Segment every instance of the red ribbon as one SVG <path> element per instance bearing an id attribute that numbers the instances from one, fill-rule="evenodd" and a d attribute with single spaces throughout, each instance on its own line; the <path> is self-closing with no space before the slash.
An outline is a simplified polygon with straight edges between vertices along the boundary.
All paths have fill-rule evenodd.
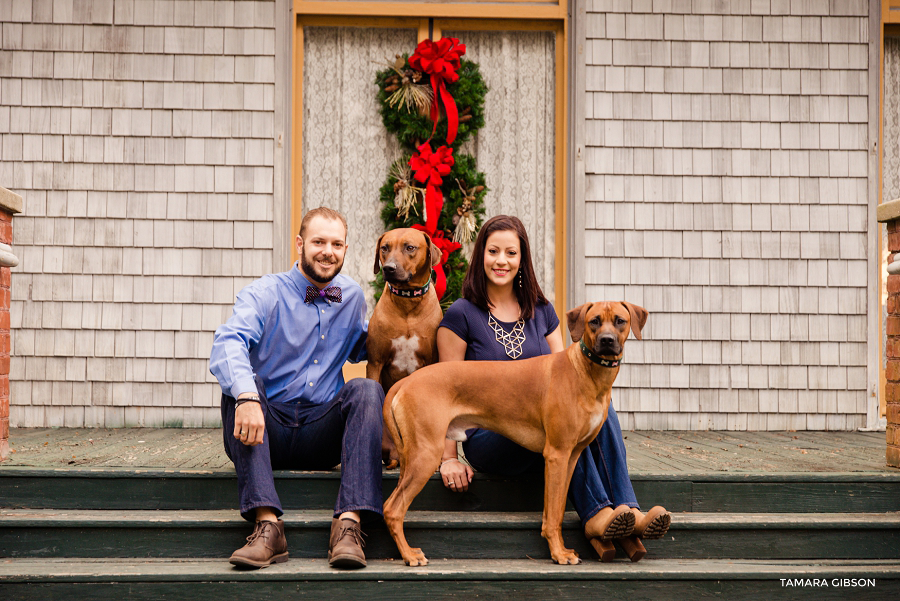
<path id="1" fill-rule="evenodd" d="M 426 209 L 426 231 L 433 236 L 437 228 L 437 224 L 443 205 L 443 196 L 440 189 L 443 182 L 442 177 L 449 174 L 454 163 L 453 150 L 447 146 L 441 146 L 436 151 L 432 151 L 430 144 L 426 142 L 418 147 L 416 154 L 411 157 L 409 164 L 413 171 L 415 179 L 426 185 L 425 205 Z"/>
<path id="2" fill-rule="evenodd" d="M 427 186 L 425 201 L 427 219 L 425 225 L 415 224 L 413 228 L 424 231 L 431 237 L 432 241 L 442 252 L 441 262 L 435 268 L 437 276 L 435 284 L 435 291 L 440 299 L 446 290 L 446 277 L 444 271 L 444 265 L 451 253 L 460 248 L 460 244 L 444 237 L 444 232 L 437 228 L 438 222 L 443 205 L 443 196 L 441 189 L 443 182 L 442 177 L 449 174 L 454 163 L 453 150 L 447 146 L 441 146 L 436 151 L 432 151 L 430 144 L 426 142 L 419 146 L 416 154 L 411 157 L 409 163 L 414 173 L 414 178 Z"/>
<path id="3" fill-rule="evenodd" d="M 441 229 L 435 232 L 430 234 L 433 243 L 441 250 L 442 254 L 441 261 L 436 267 L 436 272 L 435 291 L 439 299 L 443 297 L 447 286 L 444 266 L 451 253 L 461 248 L 461 244 L 444 237 L 444 233 Z M 415 224 L 411 227 L 428 233 L 424 225 L 420 224 Z"/>
<path id="4" fill-rule="evenodd" d="M 455 38 L 443 38 L 437 42 L 427 39 L 420 42 L 414 53 L 409 59 L 409 65 L 414 69 L 429 74 L 434 94 L 431 110 L 431 118 L 434 124 L 432 135 L 434 135 L 440 115 L 438 100 L 443 102 L 448 121 L 447 144 L 451 146 L 456 137 L 459 123 L 457 107 L 453 98 L 446 88 L 446 83 L 455 83 L 459 78 L 460 58 L 466 51 L 466 47 Z"/>

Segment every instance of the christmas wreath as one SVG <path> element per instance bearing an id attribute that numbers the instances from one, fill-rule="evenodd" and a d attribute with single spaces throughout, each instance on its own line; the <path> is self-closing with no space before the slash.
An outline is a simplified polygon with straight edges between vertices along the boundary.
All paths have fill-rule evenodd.
<path id="1" fill-rule="evenodd" d="M 386 129 L 397 137 L 405 153 L 390 167 L 387 179 L 380 189 L 381 215 L 385 228 L 412 227 L 425 231 L 442 251 L 442 262 L 435 267 L 435 289 L 444 308 L 460 297 L 462 281 L 468 264 L 462 252 L 462 246 L 472 241 L 484 215 L 483 198 L 486 191 L 485 175 L 477 170 L 474 157 L 458 152 L 461 145 L 484 125 L 484 100 L 487 90 L 477 64 L 462 57 L 466 49 L 456 38 L 444 38 L 438 41 L 423 40 L 412 55 L 399 55 L 375 76 L 382 119 Z M 372 284 L 377 298 L 383 290 L 384 283 L 380 273 Z"/>

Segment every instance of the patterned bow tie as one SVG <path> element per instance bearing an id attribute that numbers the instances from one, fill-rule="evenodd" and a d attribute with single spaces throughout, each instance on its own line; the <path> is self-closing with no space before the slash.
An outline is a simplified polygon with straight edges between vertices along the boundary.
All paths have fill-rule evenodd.
<path id="1" fill-rule="evenodd" d="M 321 290 L 314 286 L 308 286 L 306 290 L 305 303 L 310 303 L 320 297 L 323 297 L 331 302 L 342 303 L 342 292 L 340 287 L 335 286 L 331 286 Z"/>

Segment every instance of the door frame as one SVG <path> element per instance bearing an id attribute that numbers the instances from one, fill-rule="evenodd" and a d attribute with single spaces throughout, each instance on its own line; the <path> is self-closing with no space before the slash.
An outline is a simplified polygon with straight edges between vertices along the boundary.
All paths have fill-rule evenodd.
<path id="1" fill-rule="evenodd" d="M 545 4 L 539 0 L 500 0 L 496 3 L 470 2 L 423 3 L 338 1 L 330 0 L 294 0 L 294 13 L 291 121 L 290 225 L 294 236 L 298 232 L 302 214 L 303 54 L 304 50 L 303 27 L 307 25 L 355 27 L 397 27 L 418 29 L 418 39 L 439 38 L 443 29 L 458 29 L 512 31 L 549 31 L 555 34 L 555 147 L 554 151 L 555 195 L 555 236 L 556 246 L 554 273 L 555 308 L 560 316 L 564 314 L 567 300 L 568 176 L 569 88 L 568 58 L 569 23 L 566 3 Z M 292 260 L 298 259 L 295 245 L 291 245 Z"/>

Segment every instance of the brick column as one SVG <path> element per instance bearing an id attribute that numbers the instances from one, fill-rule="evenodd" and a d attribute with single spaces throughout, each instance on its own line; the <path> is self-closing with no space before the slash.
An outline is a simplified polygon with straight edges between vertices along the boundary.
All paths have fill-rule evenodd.
<path id="1" fill-rule="evenodd" d="M 886 308 L 887 314 L 886 324 L 885 367 L 886 384 L 884 392 L 886 404 L 886 461 L 889 466 L 900 467 L 900 199 L 879 205 L 878 210 L 878 221 L 885 223 L 887 227 L 889 256 L 887 269 L 888 275 L 886 284 L 887 292 Z"/>
<path id="2" fill-rule="evenodd" d="M 22 212 L 22 197 L 0 187 L 0 462 L 9 456 L 9 428 L 10 392 L 9 380 L 11 340 L 10 335 L 10 299 L 11 277 L 10 268 L 18 264 L 18 260 L 12 252 L 10 246 L 12 242 L 12 224 L 13 214 Z"/>

